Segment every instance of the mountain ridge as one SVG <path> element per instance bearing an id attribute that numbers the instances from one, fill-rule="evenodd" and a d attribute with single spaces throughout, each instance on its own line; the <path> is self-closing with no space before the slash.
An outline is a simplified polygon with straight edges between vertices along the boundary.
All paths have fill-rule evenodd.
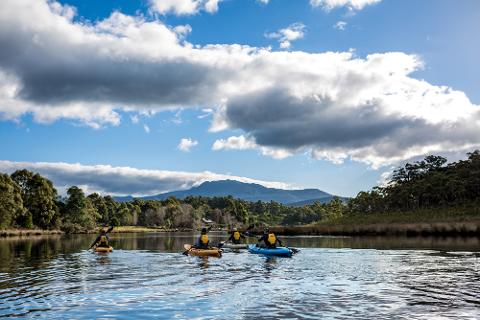
<path id="1" fill-rule="evenodd" d="M 183 199 L 188 196 L 203 196 L 207 197 L 224 196 L 228 196 L 254 202 L 258 201 L 262 201 L 266 202 L 273 201 L 285 204 L 290 204 L 313 201 L 328 202 L 332 200 L 335 196 L 321 190 L 312 188 L 304 189 L 291 190 L 271 188 L 255 183 L 246 183 L 233 180 L 220 180 L 216 181 L 207 181 L 195 187 L 185 190 L 173 191 L 150 196 L 136 197 L 145 200 L 164 200 L 172 196 L 179 199 Z M 131 196 L 115 197 L 117 201 L 129 201 L 135 198 Z"/>

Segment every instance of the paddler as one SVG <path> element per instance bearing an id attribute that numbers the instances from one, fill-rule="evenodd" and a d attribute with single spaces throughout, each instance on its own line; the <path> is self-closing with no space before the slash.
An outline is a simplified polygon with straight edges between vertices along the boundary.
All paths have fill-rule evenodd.
<path id="1" fill-rule="evenodd" d="M 276 246 L 277 242 L 280 246 L 283 246 L 281 240 L 272 232 L 270 232 L 269 228 L 265 228 L 264 231 L 263 235 L 258 239 L 258 243 L 259 242 L 263 241 L 265 245 L 266 248 L 270 248 L 271 249 L 276 248 Z"/>
<path id="2" fill-rule="evenodd" d="M 241 239 L 245 239 L 246 238 L 244 234 L 239 231 L 238 230 L 235 226 L 230 233 L 230 237 L 228 238 L 226 242 L 230 242 L 229 241 L 234 244 L 241 244 Z"/>
<path id="3" fill-rule="evenodd" d="M 103 228 L 100 231 L 100 233 L 94 241 L 90 247 L 90 249 L 94 247 L 94 246 L 99 247 L 103 247 L 108 248 L 109 246 L 109 240 L 108 233 L 113 230 L 113 226 L 111 226 L 111 227 L 107 229 Z"/>
<path id="4" fill-rule="evenodd" d="M 208 249 L 209 247 L 209 241 L 208 232 L 210 231 L 210 227 L 208 228 L 205 227 L 201 229 L 201 234 L 195 246 L 194 247 L 198 249 Z"/>

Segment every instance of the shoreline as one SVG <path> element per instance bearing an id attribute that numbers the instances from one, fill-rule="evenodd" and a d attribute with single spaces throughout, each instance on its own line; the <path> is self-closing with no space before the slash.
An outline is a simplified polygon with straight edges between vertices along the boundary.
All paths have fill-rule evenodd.
<path id="1" fill-rule="evenodd" d="M 408 222 L 398 222 L 358 223 L 336 223 L 332 222 L 313 225 L 283 226 L 271 226 L 270 230 L 278 235 L 293 236 L 368 236 L 436 236 L 440 237 L 449 236 L 474 237 L 480 237 L 480 219 L 471 221 L 420 222 L 416 223 Z M 114 228 L 111 232 L 112 234 L 127 233 L 161 233 L 184 232 L 191 232 L 195 230 L 187 229 L 156 227 L 119 226 Z M 0 238 L 13 237 L 23 237 L 49 235 L 66 235 L 68 234 L 60 230 L 24 229 L 0 229 Z M 99 232 L 98 228 L 94 230 L 70 234 L 95 234 Z M 264 228 L 255 228 L 250 231 L 253 234 L 261 234 Z M 226 230 L 213 230 L 216 231 L 228 231 Z"/>
<path id="2" fill-rule="evenodd" d="M 480 219 L 479 221 L 457 222 L 407 223 L 381 223 L 359 224 L 327 224 L 300 226 L 275 226 L 269 228 L 276 234 L 289 236 L 302 235 L 359 236 L 436 236 L 440 237 L 449 236 L 474 237 L 480 237 Z M 262 229 L 254 229 L 253 233 L 260 233 Z"/>

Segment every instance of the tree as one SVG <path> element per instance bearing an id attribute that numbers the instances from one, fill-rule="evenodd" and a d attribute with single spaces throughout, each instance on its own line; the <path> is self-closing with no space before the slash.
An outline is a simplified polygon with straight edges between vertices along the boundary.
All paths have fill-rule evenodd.
<path id="1" fill-rule="evenodd" d="M 56 224 L 56 219 L 58 216 L 58 209 L 56 203 L 57 192 L 50 181 L 37 173 L 33 173 L 25 169 L 15 171 L 11 176 L 12 180 L 16 182 L 20 187 L 24 207 L 30 212 L 34 224 L 41 228 L 50 228 Z"/>
<path id="2" fill-rule="evenodd" d="M 65 227 L 70 230 L 84 229 L 89 230 L 94 228 L 96 219 L 99 218 L 98 212 L 90 199 L 85 197 L 84 192 L 79 188 L 75 186 L 71 186 L 67 191 L 68 197 L 66 201 L 63 214 Z"/>
<path id="3" fill-rule="evenodd" d="M 0 173 L 0 228 L 6 228 L 11 227 L 16 218 L 23 216 L 27 210 L 23 206 L 23 201 L 21 195 L 21 190 L 19 186 L 6 174 Z"/>

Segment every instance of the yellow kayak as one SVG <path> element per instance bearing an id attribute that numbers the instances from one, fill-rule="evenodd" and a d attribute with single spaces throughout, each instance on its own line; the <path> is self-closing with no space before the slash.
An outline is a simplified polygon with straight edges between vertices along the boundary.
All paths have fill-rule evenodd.
<path id="1" fill-rule="evenodd" d="M 220 257 L 222 253 L 222 250 L 216 247 L 212 247 L 208 249 L 198 249 L 189 244 L 185 244 L 184 247 L 186 251 L 184 253 L 196 256 L 209 256 Z"/>
<path id="2" fill-rule="evenodd" d="M 94 251 L 95 250 L 97 252 L 112 252 L 113 250 L 114 249 L 110 246 L 108 247 L 95 247 Z"/>

